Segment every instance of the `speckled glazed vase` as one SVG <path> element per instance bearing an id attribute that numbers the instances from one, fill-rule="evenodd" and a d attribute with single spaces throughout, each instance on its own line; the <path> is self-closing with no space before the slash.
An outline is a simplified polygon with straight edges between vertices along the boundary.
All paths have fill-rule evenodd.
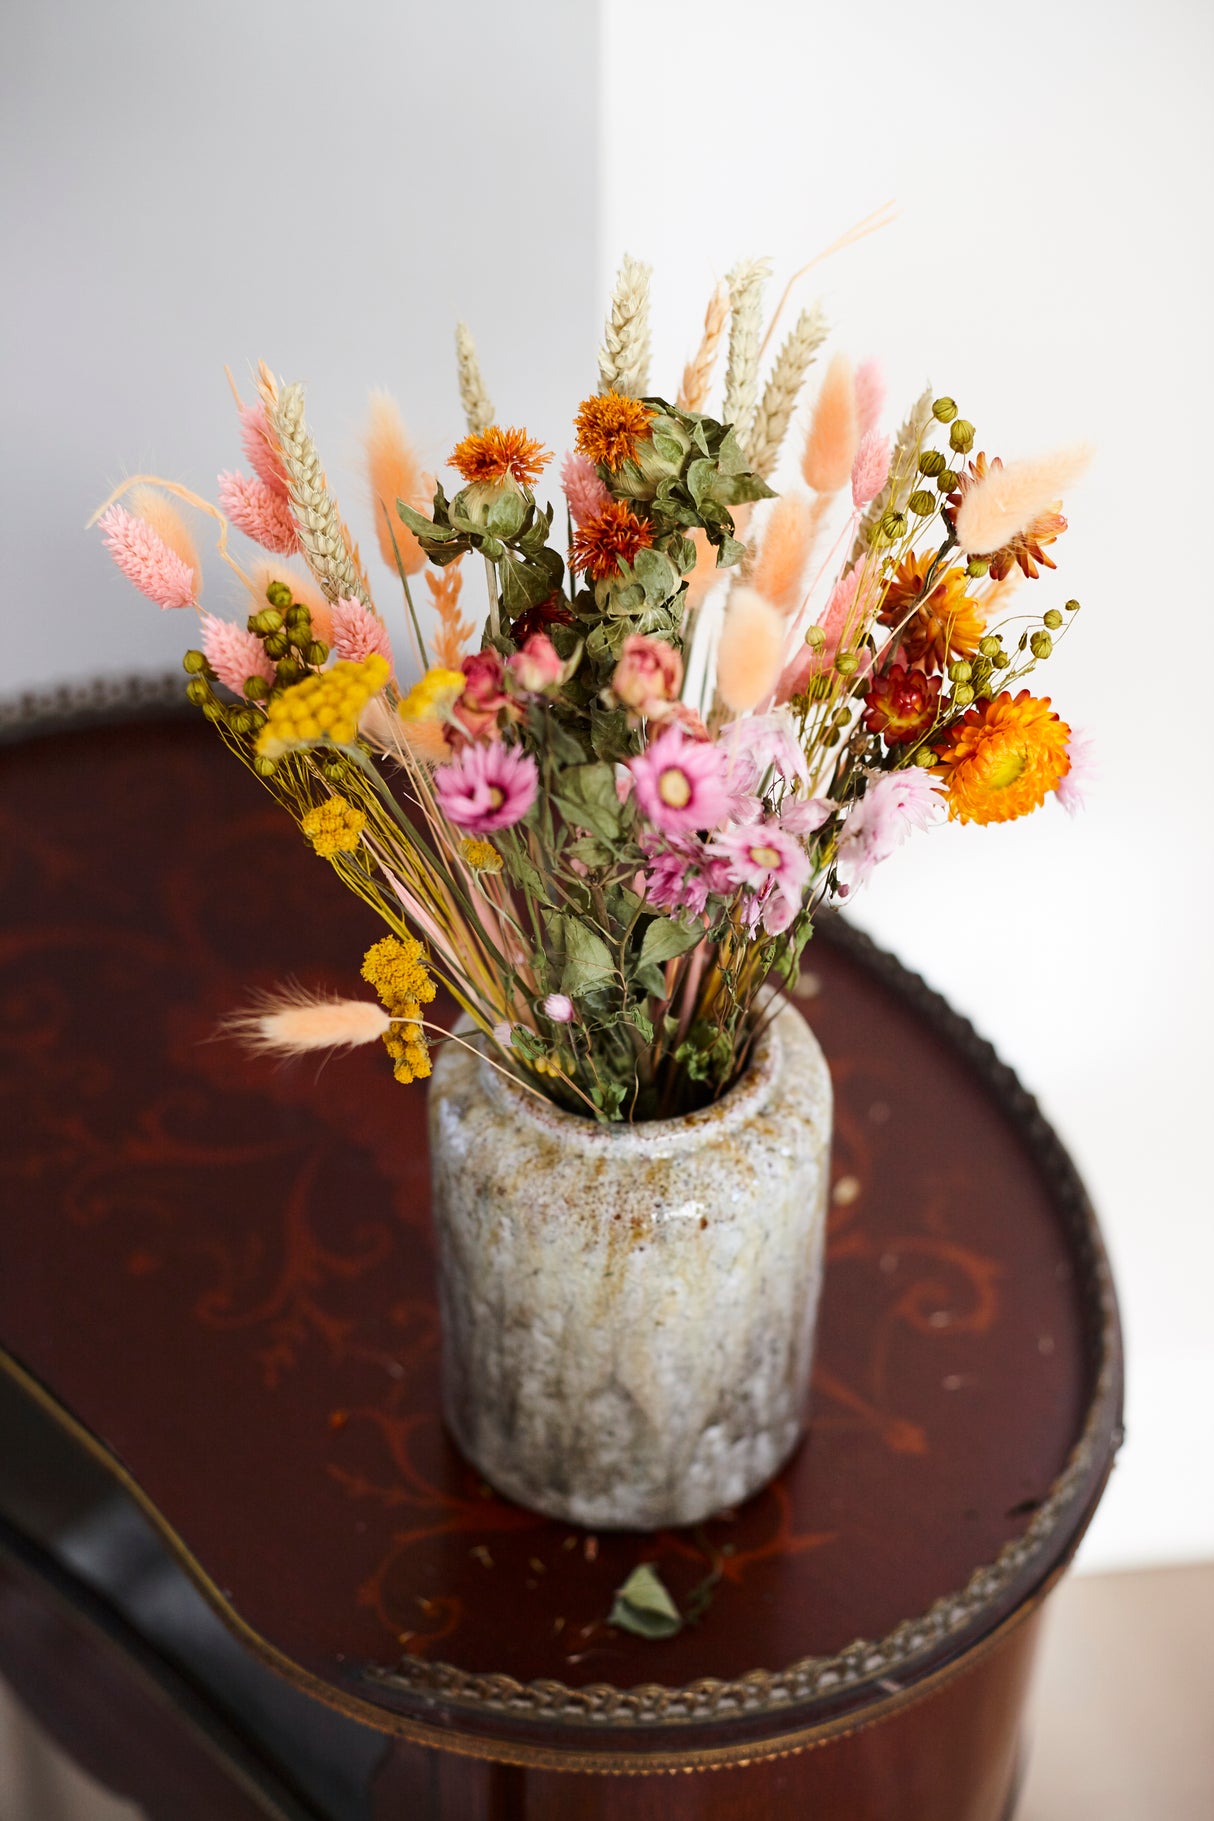
<path id="1" fill-rule="evenodd" d="M 786 1005 L 762 1037 L 745 1077 L 714 1106 L 682 1118 L 635 1125 L 599 1125 L 539 1101 L 458 1045 L 441 1047 L 430 1093 L 430 1135 L 443 1342 L 445 1421 L 463 1453 L 502 1494 L 532 1509 L 594 1528 L 648 1528 L 693 1523 L 744 1500 L 776 1474 L 803 1432 L 822 1266 L 832 1107 L 830 1077 L 819 1046 L 796 1008 Z"/>

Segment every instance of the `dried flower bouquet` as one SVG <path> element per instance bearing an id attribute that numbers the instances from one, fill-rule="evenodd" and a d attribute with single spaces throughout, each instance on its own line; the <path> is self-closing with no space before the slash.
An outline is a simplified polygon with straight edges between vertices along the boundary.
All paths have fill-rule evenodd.
<path id="1" fill-rule="evenodd" d="M 681 1114 L 723 1093 L 743 1071 L 773 985 L 791 980 L 820 906 L 848 895 L 913 831 L 945 816 L 981 824 L 1016 819 L 1055 793 L 1068 809 L 1077 804 L 1086 743 L 1021 684 L 1069 625 L 1076 601 L 1008 625 L 1013 586 L 1037 577 L 1064 525 L 1059 498 L 1086 460 L 1082 450 L 1006 465 L 974 452 L 975 432 L 948 397 L 920 396 L 892 440 L 881 429 L 883 390 L 877 366 L 831 359 L 804 427 L 799 482 L 776 495 L 771 484 L 826 328 L 819 308 L 802 311 L 762 377 L 775 319 L 764 328 L 765 261 L 742 262 L 717 289 L 673 402 L 649 390 L 649 270 L 626 259 L 610 306 L 596 391 L 578 406 L 558 502 L 536 496 L 550 456 L 524 429 L 497 425 L 467 329 L 457 331 L 458 377 L 468 431 L 449 457 L 458 487 L 424 477 L 391 400 L 374 397 L 365 453 L 379 550 L 404 598 L 395 648 L 305 422 L 303 392 L 260 369 L 257 400 L 237 405 L 249 472 L 220 475 L 217 507 L 159 479 L 129 481 L 98 516 L 118 566 L 160 607 L 200 610 L 200 647 L 186 653 L 187 693 L 338 873 L 388 924 L 362 965 L 378 1001 L 284 994 L 246 1016 L 244 1030 L 269 1050 L 292 1052 L 382 1040 L 403 1083 L 429 1075 L 436 982 L 446 987 L 473 1021 L 490 1061 L 562 1106 L 605 1121 Z M 176 501 L 211 515 L 223 557 L 252 597 L 244 624 L 202 611 L 197 550 Z M 485 575 L 488 605 L 479 637 L 461 591 L 471 563 Z M 266 553 L 248 569 L 228 549 L 233 527 Z M 715 367 L 726 354 L 721 404 L 709 409 Z"/>

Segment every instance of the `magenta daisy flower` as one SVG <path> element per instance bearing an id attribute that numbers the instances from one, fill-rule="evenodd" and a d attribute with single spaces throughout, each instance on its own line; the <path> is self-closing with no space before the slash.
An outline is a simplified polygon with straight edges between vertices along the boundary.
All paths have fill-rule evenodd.
<path id="1" fill-rule="evenodd" d="M 777 820 L 770 818 L 752 824 L 732 825 L 718 832 L 710 845 L 712 850 L 728 863 L 728 879 L 734 886 L 747 886 L 764 898 L 764 927 L 775 933 L 787 927 L 801 906 L 811 869 L 809 857 L 802 843 L 782 827 Z"/>
<path id="2" fill-rule="evenodd" d="M 690 739 L 677 724 L 666 729 L 639 756 L 629 762 L 638 803 L 647 819 L 664 834 L 675 835 L 715 828 L 730 815 L 730 797 L 725 778 L 725 758 L 717 745 Z"/>
<path id="3" fill-rule="evenodd" d="M 527 813 L 536 797 L 539 777 L 534 759 L 520 748 L 495 739 L 485 744 L 470 744 L 454 760 L 437 768 L 433 780 L 440 807 L 450 822 L 478 834 L 513 826 Z"/>

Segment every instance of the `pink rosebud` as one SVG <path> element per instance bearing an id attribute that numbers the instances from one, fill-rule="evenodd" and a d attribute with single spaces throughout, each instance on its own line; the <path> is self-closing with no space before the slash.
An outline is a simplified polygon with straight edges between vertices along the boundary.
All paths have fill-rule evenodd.
<path id="1" fill-rule="evenodd" d="M 504 691 L 504 667 L 500 655 L 490 647 L 462 659 L 460 666 L 466 678 L 465 689 L 455 704 L 454 713 L 468 738 L 473 739 L 497 735 L 497 713 L 512 705 Z"/>
<path id="2" fill-rule="evenodd" d="M 564 675 L 564 665 L 551 640 L 541 632 L 535 632 L 528 637 L 520 650 L 509 658 L 509 668 L 520 688 L 529 693 L 538 694 L 559 683 Z"/>
<path id="3" fill-rule="evenodd" d="M 668 642 L 642 634 L 633 634 L 626 637 L 612 680 L 612 688 L 618 700 L 636 714 L 652 720 L 662 720 L 670 717 L 682 683 L 683 667 L 680 654 Z"/>
<path id="4" fill-rule="evenodd" d="M 573 1000 L 563 993 L 551 993 L 545 997 L 542 1008 L 546 1016 L 553 1021 L 562 1024 L 572 1022 L 574 1015 Z"/>

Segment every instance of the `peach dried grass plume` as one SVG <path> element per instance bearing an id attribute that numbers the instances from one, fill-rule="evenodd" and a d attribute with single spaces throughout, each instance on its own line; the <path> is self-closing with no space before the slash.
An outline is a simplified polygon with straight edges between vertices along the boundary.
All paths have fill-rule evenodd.
<path id="1" fill-rule="evenodd" d="M 393 539 L 406 575 L 417 574 L 428 559 L 413 533 L 401 522 L 395 508 L 398 500 L 415 507 L 424 504 L 424 484 L 419 462 L 405 432 L 399 408 L 389 394 L 380 390 L 370 395 L 368 422 L 363 441 L 366 469 L 380 553 L 386 565 L 395 572 L 396 566 Z"/>
<path id="2" fill-rule="evenodd" d="M 1056 506 L 1061 497 L 1086 469 L 1093 454 L 1089 445 L 1077 445 L 1034 459 L 1015 461 L 990 470 L 966 492 L 956 515 L 956 536 L 960 547 L 966 554 L 985 556 L 1001 548 L 1030 526 L 1038 516 Z"/>
<path id="3" fill-rule="evenodd" d="M 851 362 L 841 351 L 830 362 L 815 405 L 802 460 L 802 472 L 807 485 L 820 494 L 834 494 L 849 483 L 860 437 Z"/>
<path id="4" fill-rule="evenodd" d="M 440 571 L 426 570 L 425 579 L 439 623 L 431 642 L 436 663 L 441 667 L 453 670 L 459 669 L 466 645 L 474 630 L 474 622 L 461 616 L 459 604 L 463 581 L 460 558 Z"/>
<path id="5" fill-rule="evenodd" d="M 819 503 L 800 491 L 789 491 L 775 501 L 768 515 L 759 554 L 750 576 L 754 589 L 785 616 L 791 615 L 802 602 L 804 576 L 821 515 Z"/>
<path id="6" fill-rule="evenodd" d="M 257 1007 L 232 1017 L 227 1027 L 255 1052 L 294 1055 L 323 1049 L 352 1048 L 383 1038 L 393 1022 L 388 1013 L 374 1002 L 328 998 L 297 988 L 285 988 L 263 1000 Z"/>
<path id="7" fill-rule="evenodd" d="M 736 713 L 746 713 L 770 696 L 779 680 L 786 629 L 783 615 L 751 587 L 741 586 L 733 589 L 726 613 L 717 656 L 717 691 L 724 702 Z"/>

